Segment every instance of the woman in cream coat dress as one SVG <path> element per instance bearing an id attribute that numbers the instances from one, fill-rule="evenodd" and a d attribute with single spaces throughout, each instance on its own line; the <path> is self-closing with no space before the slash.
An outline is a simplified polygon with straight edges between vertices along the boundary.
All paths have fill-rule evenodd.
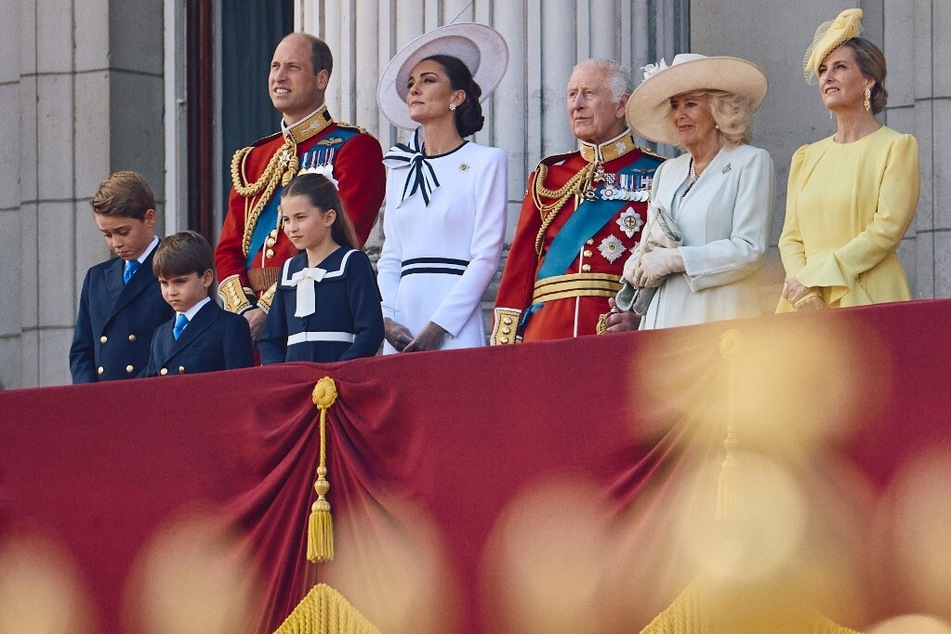
<path id="1" fill-rule="evenodd" d="M 650 140 L 683 146 L 688 152 L 659 166 L 653 180 L 649 216 L 662 206 L 673 219 L 683 238 L 679 247 L 657 247 L 631 257 L 624 276 L 634 287 L 659 288 L 641 321 L 640 329 L 662 328 L 763 315 L 758 274 L 765 260 L 773 211 L 774 188 L 773 163 L 767 151 L 744 144 L 749 138 L 749 119 L 762 102 L 767 90 L 767 78 L 756 65 L 738 58 L 680 54 L 669 67 L 648 67 L 645 80 L 633 93 L 626 111 L 631 127 Z"/>

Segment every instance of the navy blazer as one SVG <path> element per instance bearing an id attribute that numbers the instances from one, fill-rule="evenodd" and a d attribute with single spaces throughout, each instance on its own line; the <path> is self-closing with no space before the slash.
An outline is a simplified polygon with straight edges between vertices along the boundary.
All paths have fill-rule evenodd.
<path id="1" fill-rule="evenodd" d="M 149 359 L 149 348 L 153 333 L 158 326 L 174 316 L 174 311 L 163 299 L 159 283 L 152 270 L 153 250 L 126 285 L 123 281 L 124 259 L 116 258 L 98 264 L 89 269 L 84 279 L 77 318 L 69 358 L 73 383 L 90 383 L 98 381 L 132 378 L 141 374 Z"/>
<path id="2" fill-rule="evenodd" d="M 202 307 L 183 330 L 177 341 L 173 335 L 174 317 L 156 330 L 152 338 L 149 362 L 143 376 L 151 376 L 179 374 L 190 374 L 248 367 L 252 366 L 254 362 L 249 323 L 244 317 L 225 311 L 213 299 Z"/>

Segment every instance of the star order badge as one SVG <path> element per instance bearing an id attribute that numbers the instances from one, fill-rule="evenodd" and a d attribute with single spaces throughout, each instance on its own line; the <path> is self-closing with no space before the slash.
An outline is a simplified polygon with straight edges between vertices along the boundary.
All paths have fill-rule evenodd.
<path id="1" fill-rule="evenodd" d="M 625 254 L 626 248 L 621 240 L 616 235 L 610 235 L 601 242 L 598 248 L 603 257 L 611 263 L 613 263 Z"/>
<path id="2" fill-rule="evenodd" d="M 634 209 L 635 208 L 628 206 L 620 215 L 616 222 L 620 228 L 628 238 L 632 238 L 643 226 L 643 221 Z"/>

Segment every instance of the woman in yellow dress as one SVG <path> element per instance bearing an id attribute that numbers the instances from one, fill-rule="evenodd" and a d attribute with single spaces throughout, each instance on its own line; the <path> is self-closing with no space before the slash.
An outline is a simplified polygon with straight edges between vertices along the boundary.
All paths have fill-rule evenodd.
<path id="1" fill-rule="evenodd" d="M 786 279 L 777 312 L 843 307 L 907 300 L 911 298 L 906 275 L 896 251 L 915 215 L 920 186 L 918 149 L 915 137 L 897 132 L 879 123 L 874 116 L 885 108 L 888 93 L 882 84 L 886 74 L 885 58 L 879 47 L 856 35 L 861 29 L 861 9 L 850 9 L 841 13 L 835 21 L 821 26 L 803 64 L 807 81 L 817 77 L 823 104 L 837 120 L 835 135 L 798 149 L 792 158 L 787 191 L 786 219 L 779 243 Z"/>

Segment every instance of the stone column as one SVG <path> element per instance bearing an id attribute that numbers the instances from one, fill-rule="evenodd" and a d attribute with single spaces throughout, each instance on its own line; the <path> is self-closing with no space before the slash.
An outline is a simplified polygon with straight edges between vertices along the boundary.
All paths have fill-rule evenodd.
<path id="1" fill-rule="evenodd" d="M 946 202 L 951 189 L 951 171 L 942 168 L 951 157 L 951 149 L 946 142 L 951 136 L 951 68 L 941 63 L 951 52 L 951 39 L 939 25 L 951 23 L 951 5 L 923 0 L 911 3 L 888 0 L 858 3 L 864 12 L 862 36 L 880 45 L 887 59 L 888 73 L 885 84 L 889 92 L 889 104 L 879 120 L 898 131 L 916 135 L 919 144 L 922 186 L 916 219 L 898 250 L 908 275 L 915 299 L 951 296 L 951 207 Z M 777 194 L 772 238 L 775 245 L 785 217 L 785 193 L 791 156 L 797 148 L 832 134 L 836 127 L 823 106 L 816 86 L 810 86 L 803 80 L 801 60 L 820 23 L 833 19 L 845 8 L 841 2 L 822 0 L 771 5 L 769 11 L 752 10 L 746 3 L 725 4 L 714 0 L 692 0 L 691 12 L 693 52 L 714 55 L 738 55 L 763 66 L 770 81 L 769 95 L 755 119 L 753 144 L 769 150 L 775 163 Z M 774 303 L 779 296 L 784 273 L 775 247 L 767 264 L 768 293 Z"/>
<path id="2" fill-rule="evenodd" d="M 590 57 L 608 57 L 635 68 L 682 50 L 686 38 L 687 0 L 637 0 L 621 3 L 610 0 L 527 0 L 518 3 L 507 0 L 434 0 L 386 2 L 370 0 L 342 3 L 296 0 L 297 27 L 326 39 L 335 56 L 335 68 L 328 93 L 328 105 L 335 117 L 361 125 L 379 137 L 385 150 L 401 136 L 379 113 L 376 103 L 376 88 L 381 71 L 400 48 L 422 33 L 452 22 L 475 21 L 493 26 L 507 39 L 510 57 L 507 73 L 492 97 L 483 104 L 486 121 L 484 129 L 474 135 L 475 142 L 505 148 L 509 157 L 509 190 L 508 241 L 513 235 L 528 175 L 543 156 L 571 150 L 577 145 L 566 120 L 565 87 L 575 63 Z M 484 298 L 484 307 L 492 307 L 499 275 Z M 383 239 L 379 224 L 370 241 L 378 246 Z"/>
<path id="3" fill-rule="evenodd" d="M 6 388 L 69 383 L 68 355 L 81 285 L 86 268 L 110 255 L 92 217 L 88 201 L 104 178 L 117 169 L 131 169 L 142 172 L 162 199 L 164 175 L 162 107 L 162 4 L 143 0 L 51 0 L 40 3 L 0 0 L 0 114 L 4 149 L 0 173 L 0 280 L 4 294 L 0 306 L 0 380 Z M 19 111 L 19 118 L 7 114 Z"/>

